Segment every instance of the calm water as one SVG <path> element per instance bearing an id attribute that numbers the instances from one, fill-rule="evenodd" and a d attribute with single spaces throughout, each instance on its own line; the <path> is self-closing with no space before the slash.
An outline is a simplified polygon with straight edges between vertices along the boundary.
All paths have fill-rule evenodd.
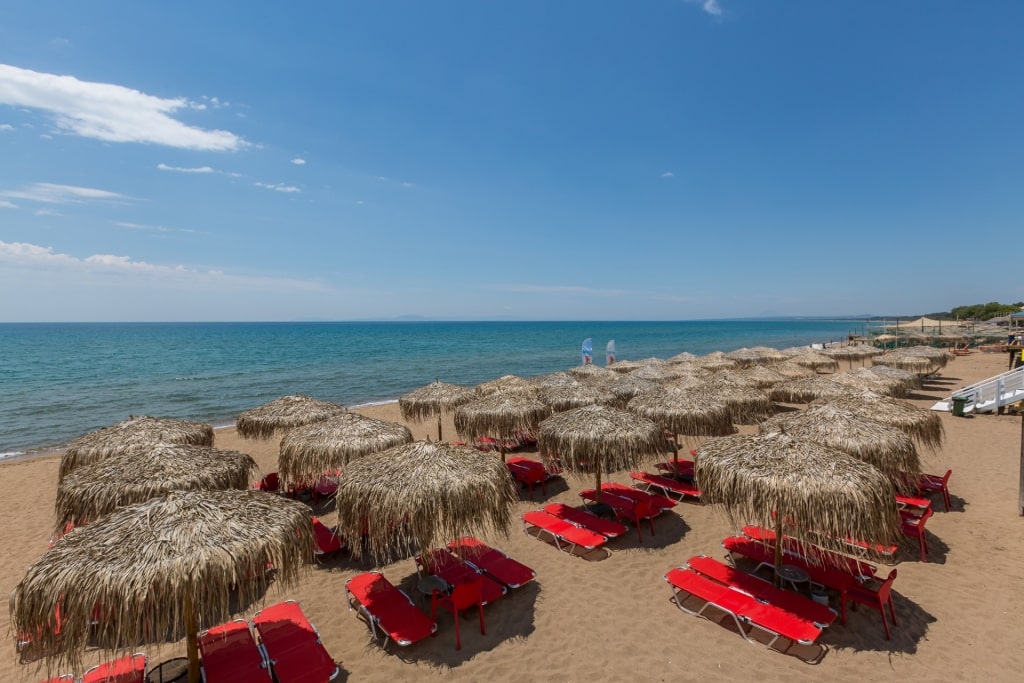
<path id="1" fill-rule="evenodd" d="M 618 360 L 669 357 L 686 350 L 697 355 L 760 345 L 783 347 L 844 340 L 849 332 L 862 332 L 861 322 L 801 321 L 579 322 L 202 323 L 0 324 L 0 457 L 58 447 L 83 433 L 118 422 L 133 414 L 189 419 L 230 425 L 240 412 L 287 394 L 303 394 L 352 406 L 398 399 L 400 395 L 436 379 L 471 386 L 507 374 L 534 376 L 579 365 L 581 340 L 592 337 L 595 363 L 603 364 L 606 341 L 615 340 Z"/>

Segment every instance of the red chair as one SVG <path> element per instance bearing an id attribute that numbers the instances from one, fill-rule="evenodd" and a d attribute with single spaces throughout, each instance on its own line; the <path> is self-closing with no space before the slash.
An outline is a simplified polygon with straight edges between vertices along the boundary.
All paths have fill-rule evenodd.
<path id="1" fill-rule="evenodd" d="M 887 604 L 894 625 L 898 624 L 891 594 L 891 587 L 897 575 L 897 570 L 893 569 L 888 576 L 876 589 L 872 589 L 862 584 L 851 585 L 841 593 L 840 600 L 842 622 L 846 624 L 846 601 L 851 600 L 877 610 L 881 615 L 887 639 L 891 639 L 890 632 L 885 613 L 885 608 Z"/>
<path id="2" fill-rule="evenodd" d="M 905 536 L 918 539 L 922 562 L 927 562 L 927 552 L 928 548 L 927 543 L 925 526 L 927 521 L 932 515 L 934 511 L 930 507 L 920 517 L 908 516 L 902 516 L 901 531 Z"/>
<path id="3" fill-rule="evenodd" d="M 948 512 L 951 506 L 948 488 L 948 482 L 953 471 L 950 469 L 942 476 L 926 474 L 922 474 L 918 484 L 919 491 L 926 492 L 938 492 L 942 494 L 946 511 Z"/>
<path id="4" fill-rule="evenodd" d="M 260 481 L 253 484 L 253 489 L 271 493 L 276 493 L 280 492 L 280 487 L 279 472 L 271 472 L 263 477 Z"/>
<path id="5" fill-rule="evenodd" d="M 332 529 L 323 524 L 317 516 L 313 516 L 312 521 L 315 539 L 314 553 L 315 557 L 319 559 L 323 556 L 340 551 L 345 548 L 346 544 L 345 540 L 337 533 L 336 529 Z"/>
<path id="6" fill-rule="evenodd" d="M 267 663 L 251 632 L 247 620 L 237 619 L 202 632 L 198 635 L 197 644 L 201 656 L 203 681 L 209 683 L 272 683 L 272 677 Z"/>
<path id="7" fill-rule="evenodd" d="M 432 619 L 436 621 L 436 614 L 438 605 L 453 613 L 455 625 L 456 639 L 456 650 L 461 649 L 461 642 L 459 622 L 461 612 L 474 606 L 478 607 L 481 634 L 486 634 L 483 610 L 482 590 L 483 586 L 483 576 L 478 574 L 475 578 L 471 578 L 455 585 L 449 595 L 436 590 L 432 593 Z"/>
<path id="8" fill-rule="evenodd" d="M 95 666 L 86 671 L 81 679 L 81 683 L 144 683 L 147 658 L 142 652 L 127 656 Z"/>

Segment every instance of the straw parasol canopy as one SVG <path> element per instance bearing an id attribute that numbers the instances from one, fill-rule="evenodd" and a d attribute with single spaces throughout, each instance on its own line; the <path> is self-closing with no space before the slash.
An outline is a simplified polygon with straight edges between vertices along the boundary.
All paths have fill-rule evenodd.
<path id="1" fill-rule="evenodd" d="M 553 412 L 560 412 L 588 405 L 601 404 L 608 405 L 617 401 L 616 396 L 605 388 L 594 385 L 589 385 L 578 383 L 572 386 L 548 387 L 542 388 L 538 394 L 538 399 L 550 407 Z"/>
<path id="2" fill-rule="evenodd" d="M 567 372 L 555 372 L 535 377 L 529 380 L 539 388 L 573 386 L 581 384 L 582 382 Z"/>
<path id="3" fill-rule="evenodd" d="M 631 412 L 607 406 L 590 405 L 558 413 L 541 422 L 538 428 L 538 448 L 545 459 L 557 458 L 561 466 L 573 473 L 595 473 L 597 482 L 597 496 L 600 503 L 601 473 L 637 467 L 645 458 L 658 456 L 664 449 L 663 429 L 655 422 Z"/>
<path id="4" fill-rule="evenodd" d="M 518 394 L 497 393 L 460 406 L 455 410 L 454 421 L 456 430 L 462 438 L 472 439 L 491 437 L 497 439 L 504 459 L 504 441 L 516 438 L 519 433 L 534 431 L 539 423 L 551 414 L 551 408 L 535 398 Z"/>
<path id="5" fill-rule="evenodd" d="M 214 432 L 211 425 L 178 419 L 143 416 L 132 416 L 122 422 L 88 433 L 72 441 L 65 450 L 61 460 L 58 479 L 62 478 L 78 466 L 97 462 L 117 453 L 127 452 L 161 443 L 206 446 L 212 446 L 214 442 Z"/>
<path id="6" fill-rule="evenodd" d="M 833 372 L 837 371 L 839 367 L 837 360 L 826 355 L 812 351 L 808 351 L 791 357 L 788 362 L 794 363 L 801 366 L 806 367 L 816 372 L 820 372 L 824 371 Z"/>
<path id="7" fill-rule="evenodd" d="M 785 379 L 798 379 L 815 376 L 815 372 L 809 368 L 796 364 L 790 361 L 787 361 L 770 366 L 771 368 Z"/>
<path id="8" fill-rule="evenodd" d="M 316 482 L 324 474 L 346 466 L 351 460 L 415 440 L 411 432 L 405 425 L 362 416 L 355 413 L 343 413 L 319 422 L 294 428 L 281 441 L 278 460 L 280 480 L 284 484 Z"/>
<path id="9" fill-rule="evenodd" d="M 693 364 L 703 369 L 712 371 L 719 370 L 729 369 L 738 367 L 739 365 L 736 360 L 726 357 L 726 354 L 720 351 L 716 351 L 700 357 L 693 361 Z"/>
<path id="10" fill-rule="evenodd" d="M 617 373 L 607 367 L 604 367 L 590 364 L 588 365 L 577 366 L 569 368 L 568 373 L 574 377 L 586 381 L 607 379 L 611 377 L 615 377 Z"/>
<path id="11" fill-rule="evenodd" d="M 840 451 L 874 466 L 881 471 L 899 488 L 920 478 L 921 466 L 919 455 L 910 437 L 902 431 L 833 404 L 825 404 L 812 407 L 805 411 L 777 416 L 763 422 L 759 428 L 760 433 L 781 431 L 795 438 L 810 440 Z"/>
<path id="12" fill-rule="evenodd" d="M 806 378 L 790 380 L 773 386 L 770 391 L 771 400 L 786 403 L 807 403 L 818 398 L 833 398 L 843 396 L 851 392 L 852 388 L 838 382 L 830 377 L 820 376 L 811 376 Z"/>
<path id="13" fill-rule="evenodd" d="M 774 414 L 774 405 L 766 390 L 758 388 L 729 376 L 719 373 L 690 390 L 702 393 L 726 404 L 732 416 L 731 420 L 733 424 L 746 425 L 756 424 Z"/>
<path id="14" fill-rule="evenodd" d="M 200 629 L 227 621 L 240 604 L 247 604 L 262 596 L 272 579 L 286 587 L 296 584 L 303 567 L 313 559 L 313 532 L 309 507 L 296 501 L 251 490 L 181 491 L 122 509 L 87 526 L 74 529 L 30 567 L 10 597 L 10 611 L 14 633 L 31 633 L 34 653 L 47 658 L 47 669 L 64 668 L 80 669 L 87 645 L 97 645 L 104 651 L 123 655 L 148 640 L 187 638 L 190 683 L 198 683 L 200 676 L 196 635 Z M 94 627 L 86 617 L 100 603 L 103 619 Z M 58 608 L 63 618 L 60 633 L 54 633 L 54 616 Z"/>
<path id="15" fill-rule="evenodd" d="M 664 388 L 639 395 L 626 404 L 628 410 L 657 423 L 662 429 L 678 435 L 693 436 L 720 436 L 734 433 L 735 429 L 732 422 L 732 414 L 727 404 L 702 392 L 672 388 Z"/>
<path id="16" fill-rule="evenodd" d="M 930 374 L 938 368 L 938 362 L 929 357 L 893 352 L 872 358 L 872 364 L 887 366 L 908 371 L 922 376 Z"/>
<path id="17" fill-rule="evenodd" d="M 253 409 L 244 412 L 238 416 L 236 423 L 238 434 L 244 438 L 269 439 L 277 432 L 326 419 L 346 411 L 345 407 L 340 404 L 316 399 L 301 395 L 287 395 Z"/>
<path id="18" fill-rule="evenodd" d="M 622 407 L 626 405 L 629 400 L 642 393 L 655 390 L 661 386 L 659 383 L 626 375 L 627 376 L 618 376 L 611 381 L 605 382 L 599 385 L 604 389 L 612 393 L 616 397 L 615 405 Z"/>
<path id="19" fill-rule="evenodd" d="M 339 482 L 336 498 L 341 534 L 350 538 L 358 538 L 367 531 L 367 544 L 353 544 L 353 552 L 357 557 L 367 551 L 379 566 L 445 544 L 455 538 L 493 533 L 506 534 L 512 521 L 513 507 L 518 498 L 513 480 L 500 460 L 471 448 L 442 442 L 416 441 L 368 455 L 352 462 Z"/>
<path id="20" fill-rule="evenodd" d="M 854 413 L 863 415 L 875 421 L 901 430 L 923 447 L 934 448 L 941 446 L 944 435 L 944 427 L 938 414 L 898 399 L 883 396 L 870 392 L 857 392 L 840 397 L 815 401 L 811 405 L 831 404 Z"/>
<path id="21" fill-rule="evenodd" d="M 724 354 L 726 358 L 733 360 L 740 367 L 749 367 L 755 365 L 776 363 L 787 360 L 790 357 L 776 349 L 762 346 L 750 348 L 742 348 L 731 351 Z"/>
<path id="22" fill-rule="evenodd" d="M 736 435 L 708 440 L 698 448 L 695 464 L 695 480 L 705 503 L 723 507 L 731 524 L 738 527 L 748 523 L 776 530 L 776 569 L 782 564 L 781 543 L 784 534 L 800 544 L 813 544 L 840 552 L 846 551 L 843 539 L 854 538 L 873 544 L 890 544 L 896 536 L 900 522 L 895 502 L 892 482 L 873 466 L 834 449 L 780 432 L 754 435 Z"/>
<path id="23" fill-rule="evenodd" d="M 766 389 L 787 379 L 778 371 L 778 365 L 769 367 L 767 366 L 757 366 L 730 373 L 729 376 L 734 377 L 739 381 L 748 383 L 758 388 Z"/>
<path id="24" fill-rule="evenodd" d="M 203 446 L 159 444 L 131 452 L 115 454 L 102 461 L 80 467 L 71 472 L 58 483 L 55 507 L 56 529 L 63 529 L 69 523 L 75 526 L 86 524 L 127 505 L 145 502 L 177 490 L 204 490 L 247 489 L 251 479 L 259 470 L 252 456 L 240 452 Z"/>
<path id="25" fill-rule="evenodd" d="M 878 374 L 869 372 L 867 368 L 859 368 L 855 371 L 834 373 L 829 377 L 835 382 L 856 390 L 867 390 L 890 396 L 905 395 L 907 392 L 905 383 Z"/>
<path id="26" fill-rule="evenodd" d="M 476 394 L 469 388 L 436 380 L 432 383 L 401 396 L 398 402 L 403 419 L 419 423 L 436 416 L 438 428 L 438 441 L 442 440 L 442 415 L 475 398 Z"/>
<path id="27" fill-rule="evenodd" d="M 480 384 L 476 386 L 475 391 L 477 398 L 485 397 L 500 393 L 505 394 L 518 394 L 532 397 L 536 395 L 537 389 L 536 385 L 531 381 L 515 375 L 505 375 L 503 376 Z"/>
<path id="28" fill-rule="evenodd" d="M 884 378 L 896 380 L 903 384 L 908 394 L 911 389 L 917 389 L 922 387 L 922 382 L 920 377 L 914 373 L 882 365 L 861 368 L 856 372 L 868 372 L 880 376 Z"/>

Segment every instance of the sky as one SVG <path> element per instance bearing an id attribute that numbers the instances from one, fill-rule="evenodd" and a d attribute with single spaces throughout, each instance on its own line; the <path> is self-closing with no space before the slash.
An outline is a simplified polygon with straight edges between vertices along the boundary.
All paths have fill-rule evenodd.
<path id="1" fill-rule="evenodd" d="M 1024 2 L 1004 1 L 638 0 L 397 1 L 351 2 L 144 3 L 124 1 L 0 2 L 0 322 L 97 321 L 282 321 L 385 319 L 408 316 L 448 320 L 678 320 L 765 316 L 917 315 L 978 303 L 1024 300 L 1019 258 L 1024 230 Z"/>

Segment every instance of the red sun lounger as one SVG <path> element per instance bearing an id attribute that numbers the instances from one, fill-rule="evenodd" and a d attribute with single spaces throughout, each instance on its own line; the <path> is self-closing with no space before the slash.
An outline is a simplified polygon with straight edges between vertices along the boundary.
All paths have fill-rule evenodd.
<path id="1" fill-rule="evenodd" d="M 646 472 L 635 471 L 630 473 L 631 478 L 644 486 L 644 490 L 649 492 L 654 489 L 660 492 L 667 497 L 677 496 L 680 501 L 687 496 L 700 500 L 701 492 L 695 485 L 689 482 Z"/>
<path id="2" fill-rule="evenodd" d="M 146 654 L 136 653 L 92 667 L 83 674 L 82 683 L 144 683 L 147 660 Z"/>
<path id="3" fill-rule="evenodd" d="M 460 553 L 464 561 L 510 589 L 518 588 L 536 578 L 536 571 L 511 558 L 503 552 L 487 545 L 473 537 L 464 537 L 451 542 L 447 545 L 450 551 Z"/>
<path id="4" fill-rule="evenodd" d="M 318 558 L 328 554 L 342 550 L 346 545 L 342 537 L 321 522 L 318 517 L 314 516 L 312 521 L 315 538 L 314 554 Z"/>
<path id="5" fill-rule="evenodd" d="M 813 644 L 821 634 L 822 629 L 812 621 L 805 620 L 769 603 L 762 602 L 746 593 L 712 580 L 690 569 L 677 568 L 669 571 L 664 577 L 673 590 L 675 604 L 681 611 L 706 618 L 705 611 L 709 606 L 716 608 L 732 617 L 740 634 L 749 642 L 759 642 L 751 638 L 752 630 L 760 630 L 770 637 L 767 647 L 772 648 L 781 637 L 793 642 L 806 645 Z M 685 606 L 686 600 L 682 593 L 705 602 L 699 609 L 694 610 Z"/>
<path id="6" fill-rule="evenodd" d="M 247 621 L 239 619 L 209 629 L 198 636 L 198 646 L 201 657 L 203 680 L 207 683 L 272 683 L 272 678 L 267 662 L 253 637 Z"/>
<path id="7" fill-rule="evenodd" d="M 565 520 L 540 510 L 534 510 L 523 514 L 524 533 L 528 530 L 526 526 L 531 525 L 550 536 L 554 541 L 557 548 L 565 552 L 575 553 L 576 548 L 583 548 L 586 552 L 602 546 L 608 541 L 605 536 L 576 526 Z"/>
<path id="8" fill-rule="evenodd" d="M 776 606 L 803 620 L 810 621 L 822 629 L 829 626 L 835 621 L 837 614 L 826 606 L 809 599 L 795 592 L 781 589 L 758 577 L 741 571 L 705 555 L 691 557 L 687 562 L 688 568 L 718 582 L 749 594 L 759 600 Z"/>
<path id="9" fill-rule="evenodd" d="M 561 503 L 550 503 L 543 508 L 544 512 L 564 520 L 576 526 L 601 535 L 610 539 L 618 537 L 628 530 L 626 526 L 616 521 L 603 519 L 585 510 L 581 510 Z"/>
<path id="10" fill-rule="evenodd" d="M 298 603 L 292 599 L 265 608 L 254 614 L 253 625 L 269 660 L 276 680 L 280 683 L 326 683 L 336 678 L 340 673 L 340 668 L 331 657 L 322 643 L 319 634 L 306 617 Z"/>
<path id="11" fill-rule="evenodd" d="M 438 624 L 416 606 L 409 596 L 393 585 L 380 572 L 365 572 L 345 581 L 345 587 L 349 609 L 355 608 L 366 619 L 374 637 L 387 638 L 401 646 L 408 646 L 436 633 Z M 385 648 L 388 640 L 384 640 Z"/>
<path id="12" fill-rule="evenodd" d="M 424 555 L 417 555 L 416 564 L 429 573 L 441 577 L 450 587 L 461 583 L 474 580 L 481 572 L 447 550 L 448 549 L 436 548 L 425 553 L 426 565 L 424 566 Z M 507 588 L 489 576 L 484 574 L 481 589 L 481 604 L 486 605 L 496 601 L 508 592 Z"/>

